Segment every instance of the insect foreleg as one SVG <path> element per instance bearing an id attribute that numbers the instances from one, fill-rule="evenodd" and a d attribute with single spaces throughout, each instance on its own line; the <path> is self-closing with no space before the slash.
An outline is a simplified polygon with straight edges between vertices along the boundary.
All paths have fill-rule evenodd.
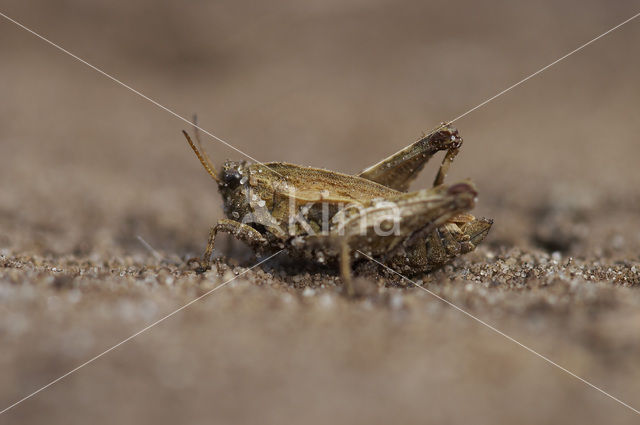
<path id="1" fill-rule="evenodd" d="M 215 226 L 210 228 L 208 241 L 205 251 L 201 260 L 201 267 L 202 271 L 207 270 L 211 267 L 211 260 L 214 250 L 215 240 L 218 232 L 222 232 L 230 234 L 249 245 L 252 248 L 259 251 L 266 247 L 268 243 L 266 239 L 255 229 L 248 225 L 228 219 L 220 219 Z"/>

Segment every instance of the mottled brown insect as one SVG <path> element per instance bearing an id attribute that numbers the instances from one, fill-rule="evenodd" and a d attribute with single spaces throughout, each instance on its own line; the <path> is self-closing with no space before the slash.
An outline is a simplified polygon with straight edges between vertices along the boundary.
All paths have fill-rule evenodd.
<path id="1" fill-rule="evenodd" d="M 200 262 L 201 270 L 209 269 L 217 232 L 230 233 L 261 253 L 285 248 L 292 257 L 323 263 L 339 263 L 342 277 L 348 294 L 354 293 L 351 281 L 351 260 L 365 254 L 401 273 L 413 275 L 437 269 L 458 256 L 472 251 L 486 236 L 492 224 L 490 219 L 476 218 L 468 212 L 475 206 L 477 192 L 472 182 L 464 181 L 448 185 L 444 184 L 446 173 L 462 145 L 462 139 L 454 127 L 444 124 L 404 149 L 368 168 L 356 176 L 337 172 L 279 162 L 255 164 L 244 161 L 226 161 L 218 174 L 203 149 L 196 132 L 197 146 L 184 131 L 185 137 L 208 173 L 217 183 L 224 202 L 224 210 L 227 217 L 211 228 L 207 247 Z M 446 151 L 432 188 L 407 193 L 410 184 L 431 157 L 439 151 Z"/>

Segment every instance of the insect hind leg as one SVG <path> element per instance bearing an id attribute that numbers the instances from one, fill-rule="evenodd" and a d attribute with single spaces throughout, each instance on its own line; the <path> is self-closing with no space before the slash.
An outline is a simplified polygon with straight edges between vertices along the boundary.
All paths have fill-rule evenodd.
<path id="1" fill-rule="evenodd" d="M 449 148 L 446 153 L 442 161 L 435 179 L 434 180 L 433 187 L 439 186 L 443 184 L 447 173 L 454 159 L 457 155 L 459 153 L 460 147 Z"/>
<path id="2" fill-rule="evenodd" d="M 443 123 L 417 141 L 396 153 L 362 171 L 358 176 L 403 192 L 407 191 L 411 182 L 415 180 L 418 174 L 435 154 L 441 151 L 447 152 L 435 179 L 434 186 L 442 184 L 450 165 L 457 154 L 463 142 L 456 128 L 447 123 Z"/>

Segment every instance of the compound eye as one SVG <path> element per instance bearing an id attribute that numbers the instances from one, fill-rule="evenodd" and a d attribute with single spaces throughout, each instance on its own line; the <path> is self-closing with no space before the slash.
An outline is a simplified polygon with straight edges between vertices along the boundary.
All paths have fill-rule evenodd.
<path id="1" fill-rule="evenodd" d="M 232 169 L 225 172 L 223 177 L 223 181 L 226 186 L 233 190 L 239 186 L 242 177 L 238 171 L 234 169 Z"/>

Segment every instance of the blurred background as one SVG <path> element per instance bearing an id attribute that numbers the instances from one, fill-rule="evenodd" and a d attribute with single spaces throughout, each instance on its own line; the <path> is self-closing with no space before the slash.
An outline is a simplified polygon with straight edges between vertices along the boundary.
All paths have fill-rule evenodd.
<path id="1" fill-rule="evenodd" d="M 204 128 L 261 161 L 283 161 L 354 173 L 403 147 L 442 122 L 454 118 L 640 11 L 636 1 L 417 1 L 413 0 L 211 1 L 2 0 L 1 11 L 186 118 L 195 113 Z M 76 256 L 100 263 L 116 256 L 148 255 L 137 234 L 168 256 L 198 255 L 204 245 L 208 227 L 223 215 L 215 185 L 204 172 L 179 132 L 188 125 L 7 21 L 0 18 L 0 251 L 5 258 L 34 255 L 52 259 Z M 635 20 L 455 123 L 466 142 L 448 179 L 473 178 L 481 192 L 476 213 L 496 219 L 486 245 L 488 250 L 538 250 L 607 263 L 639 260 L 640 232 L 638 217 L 640 94 L 638 78 L 640 22 Z M 579 395 L 539 411 L 574 420 L 573 409 L 591 389 L 575 384 Z M 203 134 L 207 150 L 218 166 L 226 159 L 248 159 Z M 43 368 L 28 380 L 18 372 L 14 377 L 24 392 L 65 368 Z M 351 404 L 348 398 L 332 406 L 352 413 L 342 417 L 354 422 L 385 418 L 378 413 L 360 416 L 355 412 L 368 404 Z M 477 403 L 462 399 L 490 416 L 503 407 L 499 392 Z M 519 418 L 537 403 L 518 406 L 507 416 L 493 416 L 493 423 Z M 12 368 L 30 345 L 14 342 L 15 351 L 3 361 Z M 437 169 L 432 163 L 412 188 L 429 186 Z M 239 418 L 256 420 L 239 406 L 225 413 L 230 424 Z M 440 419 L 471 419 L 453 406 Z M 622 416 L 622 423 L 632 418 L 595 394 L 593 398 Z M 52 396 L 50 404 L 32 404 L 51 415 L 60 399 Z M 25 407 L 23 421 L 37 423 L 43 417 Z M 361 390 L 352 376 L 341 386 L 355 392 Z M 228 382 L 232 406 L 236 375 L 231 374 Z M 485 387 L 470 386 L 464 392 L 470 398 Z M 419 383 L 410 383 L 402 392 L 422 391 Z M 465 342 L 449 342 L 451 350 L 465 350 Z M 149 395 L 141 405 L 151 409 L 157 399 Z M 401 417 L 410 422 L 422 418 L 416 412 Z M 104 341 L 116 341 L 123 335 L 107 333 Z M 243 340 L 235 348 L 250 351 L 252 346 Z M 581 420 L 599 420 L 591 410 Z M 539 382 L 529 398 L 546 388 Z M 206 403 L 206 390 L 193 397 Z M 19 395 L 10 391 L 2 400 L 13 400 Z M 559 382 L 572 379 L 551 371 Z M 378 390 L 370 401 L 389 395 Z M 120 406 L 100 407 L 101 415 Z M 314 330 L 323 326 L 306 316 Z M 514 360 L 512 372 L 526 367 Z M 87 356 L 107 343 L 93 345 Z M 451 328 L 464 333 L 466 324 Z M 305 418 L 296 409 L 291 418 Z M 446 362 L 448 348 L 438 358 Z M 339 323 L 328 326 L 339 333 Z M 410 411 L 400 402 L 399 411 Z"/>
<path id="2" fill-rule="evenodd" d="M 177 2 L 47 1 L 37 2 L 4 1 L 2 11 L 188 119 L 197 112 L 201 126 L 261 161 L 284 161 L 355 173 L 415 140 L 421 133 L 459 115 L 632 15 L 635 2 L 491 2 L 483 5 L 465 1 L 250 2 Z M 2 51 L 0 120 L 2 151 L 0 170 L 5 185 L 0 201 L 4 226 L 15 224 L 23 232 L 43 232 L 24 236 L 20 246 L 29 247 L 52 231 L 67 235 L 64 243 L 45 243 L 48 249 L 62 253 L 108 243 L 107 238 L 128 238 L 132 229 L 113 229 L 125 222 L 133 226 L 155 221 L 145 234 L 152 244 L 174 252 L 199 251 L 208 226 L 222 213 L 215 185 L 208 179 L 179 133 L 186 124 L 6 21 L 0 26 Z M 493 236 L 510 239 L 531 234 L 531 224 L 500 229 L 515 216 L 513 209 L 539 206 L 555 191 L 565 192 L 588 203 L 612 197 L 621 202 L 636 202 L 640 173 L 637 169 L 639 121 L 635 119 L 640 99 L 636 74 L 639 57 L 634 54 L 640 26 L 633 22 L 455 123 L 466 142 L 449 179 L 473 177 L 480 189 L 479 214 L 500 217 Z M 206 148 L 220 165 L 225 159 L 242 159 L 241 155 L 210 138 Z M 413 188 L 429 186 L 436 170 L 428 168 Z M 136 240 L 131 246 L 115 243 L 110 248 L 143 249 Z"/>

